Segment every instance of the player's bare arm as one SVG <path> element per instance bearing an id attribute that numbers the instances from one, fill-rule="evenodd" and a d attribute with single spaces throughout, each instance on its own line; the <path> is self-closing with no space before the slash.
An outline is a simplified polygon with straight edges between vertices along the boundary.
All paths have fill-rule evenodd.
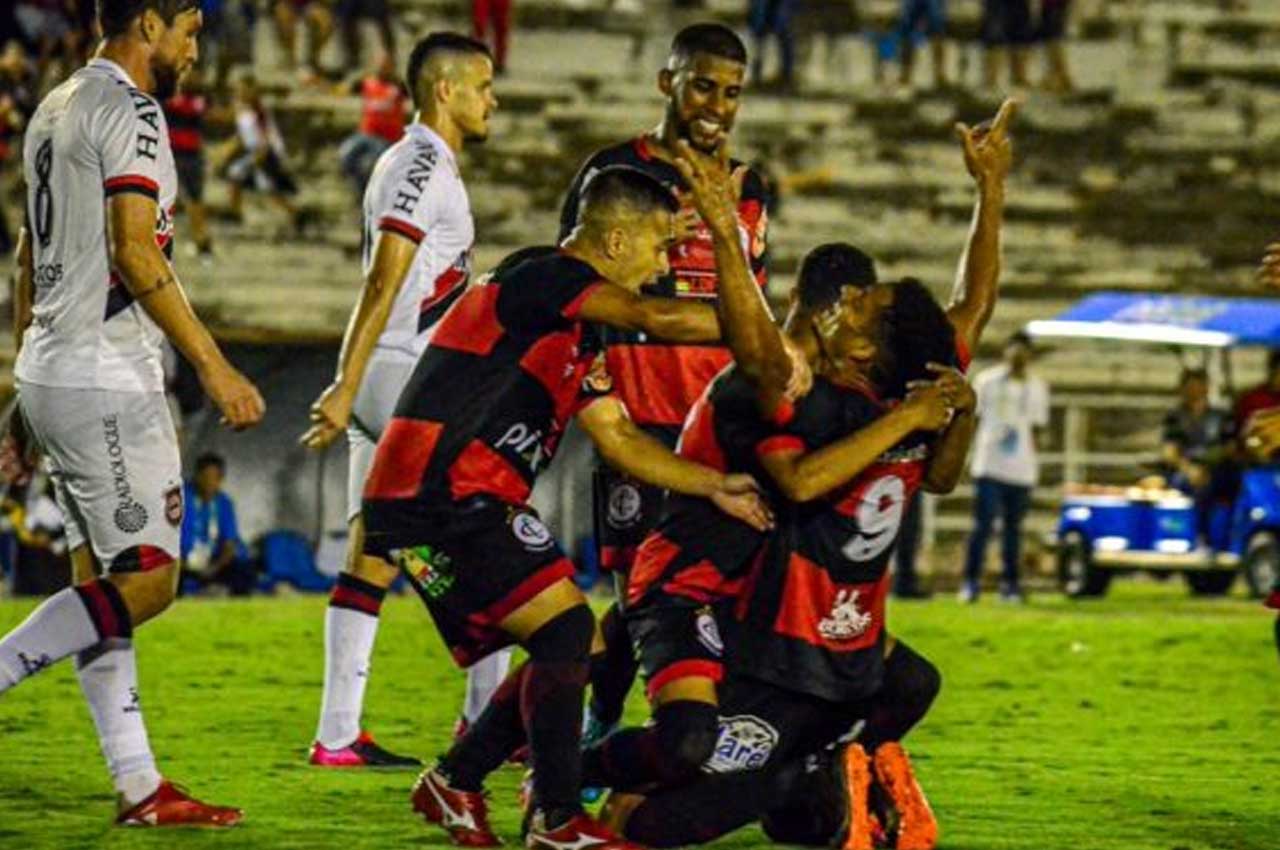
<path id="1" fill-rule="evenodd" d="M 932 386 L 917 388 L 905 401 L 865 427 L 813 452 L 803 452 L 799 450 L 770 452 L 761 458 L 762 465 L 785 495 L 793 502 L 806 502 L 816 499 L 853 480 L 882 455 L 915 431 L 936 431 L 944 428 L 951 417 L 953 408 L 943 389 Z"/>
<path id="2" fill-rule="evenodd" d="M 33 288 L 34 279 L 32 254 L 29 231 L 24 225 L 19 231 L 16 249 L 16 263 L 13 293 L 13 328 L 15 343 L 15 353 L 21 350 L 24 335 L 32 320 Z"/>
<path id="3" fill-rule="evenodd" d="M 608 325 L 622 330 L 643 332 L 663 341 L 685 343 L 706 343 L 720 341 L 721 331 L 715 308 L 710 305 L 683 299 L 637 295 L 618 286 L 609 285 L 596 288 L 584 301 L 579 314 L 582 319 Z"/>
<path id="4" fill-rule="evenodd" d="M 355 399 L 377 341 L 385 329 L 394 304 L 407 276 L 418 246 L 413 240 L 391 231 L 381 231 L 377 238 L 372 264 L 345 332 L 334 379 L 312 405 L 310 415 L 312 425 L 301 437 L 302 444 L 311 449 L 322 449 L 332 443 L 347 427 Z"/>
<path id="5" fill-rule="evenodd" d="M 968 240 L 960 260 L 948 315 L 959 336 L 972 352 L 976 346 L 996 304 L 1001 261 L 1001 232 L 1005 194 L 1005 182 L 1012 164 L 1012 145 L 1008 128 L 1019 107 L 1018 101 L 1010 99 L 1004 101 L 994 119 L 975 128 L 959 123 L 955 127 L 962 146 L 966 167 L 976 183 L 978 194 Z"/>
<path id="6" fill-rule="evenodd" d="M 748 265 L 740 238 L 737 202 L 746 167 L 742 165 L 732 173 L 725 146 L 714 157 L 699 153 L 683 140 L 676 144 L 679 155 L 676 165 L 689 188 L 696 208 L 712 233 L 719 281 L 717 307 L 724 338 L 739 368 L 765 393 L 780 397 L 786 390 L 796 365 L 785 348 L 782 334 Z"/>
<path id="7" fill-rule="evenodd" d="M 958 370 L 938 364 L 930 364 L 928 368 L 938 376 L 936 383 L 954 412 L 954 416 L 946 427 L 940 431 L 931 448 L 930 459 L 922 484 L 923 489 L 932 493 L 948 493 L 954 490 L 964 470 L 966 459 L 976 426 L 976 395 L 968 382 Z"/>
<path id="8" fill-rule="evenodd" d="M 124 193 L 110 197 L 108 214 L 109 248 L 112 266 L 120 275 L 128 291 L 196 370 L 203 387 L 220 411 L 225 422 L 233 428 L 243 428 L 256 424 L 263 416 L 265 405 L 256 387 L 227 361 L 206 328 L 195 315 L 172 268 L 156 243 L 154 229 L 157 211 L 155 200 L 135 193 Z"/>
<path id="9" fill-rule="evenodd" d="M 621 402 L 614 398 L 604 397 L 593 402 L 577 414 L 577 420 L 606 461 L 615 468 L 641 481 L 681 493 L 708 498 L 722 511 L 761 531 L 772 528 L 773 516 L 761 498 L 755 481 L 748 475 L 728 474 L 678 456 L 657 439 L 646 433 L 633 422 Z"/>

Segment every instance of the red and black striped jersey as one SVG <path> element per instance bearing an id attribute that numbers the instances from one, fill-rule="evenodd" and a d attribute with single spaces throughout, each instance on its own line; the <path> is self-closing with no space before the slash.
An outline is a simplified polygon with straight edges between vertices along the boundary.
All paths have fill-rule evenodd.
<path id="1" fill-rule="evenodd" d="M 890 579 L 888 567 L 907 505 L 921 485 L 928 466 L 931 435 L 915 433 L 889 451 L 847 485 L 822 499 L 780 510 L 778 527 L 745 583 L 738 605 L 738 616 L 742 623 L 735 650 L 742 673 L 835 702 L 863 698 L 879 687 L 883 666 L 886 598 Z M 872 423 L 886 411 L 878 401 L 849 390 L 839 390 L 841 434 L 852 433 Z M 832 439 L 829 434 L 806 444 L 807 449 L 816 449 Z"/>
<path id="2" fill-rule="evenodd" d="M 597 390 L 605 391 L 589 372 L 602 351 L 593 330 L 577 319 L 582 304 L 597 286 L 607 285 L 589 264 L 549 248 L 546 253 L 518 264 L 467 290 L 444 316 L 417 365 L 380 440 L 364 492 L 365 506 L 386 513 L 390 504 L 402 515 L 447 507 L 447 503 L 482 494 L 513 504 L 524 503 L 538 474 L 553 457 L 568 420 Z"/>
<path id="3" fill-rule="evenodd" d="M 711 380 L 733 359 L 728 349 L 720 345 L 671 344 L 650 339 L 643 334 L 607 329 L 604 333 L 608 368 L 616 393 L 638 425 L 675 432 Z M 674 191 L 687 189 L 676 167 L 656 155 L 644 138 L 637 138 L 597 152 L 586 161 L 570 187 L 562 209 L 560 239 L 571 233 L 576 221 L 581 190 L 593 173 L 608 166 L 624 165 L 643 171 Z M 703 225 L 695 237 L 673 246 L 669 255 L 670 273 L 649 291 L 670 297 L 715 299 L 719 288 L 711 232 Z M 762 288 L 766 285 L 767 237 L 766 187 L 758 174 L 749 170 L 744 179 L 738 213 L 741 231 L 753 273 Z"/>
<path id="4" fill-rule="evenodd" d="M 771 503 L 781 505 L 783 500 L 759 460 L 771 452 L 801 449 L 810 444 L 822 444 L 840 436 L 842 392 L 823 380 L 816 381 L 813 390 L 796 404 L 785 404 L 769 422 L 758 413 L 755 387 L 736 366 L 730 366 L 710 385 L 688 415 L 677 450 L 680 455 L 726 472 L 751 474 L 766 487 Z M 661 522 L 639 547 L 628 582 L 628 606 L 704 604 L 736 596 L 765 535 L 719 511 L 710 500 L 671 493 Z"/>

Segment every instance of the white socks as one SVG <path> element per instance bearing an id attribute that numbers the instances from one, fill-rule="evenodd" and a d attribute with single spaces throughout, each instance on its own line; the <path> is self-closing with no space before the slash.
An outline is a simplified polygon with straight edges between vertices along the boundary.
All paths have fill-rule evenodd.
<path id="1" fill-rule="evenodd" d="M 370 668 L 370 660 L 379 621 L 378 616 L 332 605 L 327 608 L 325 626 L 325 680 L 321 712 L 316 738 L 328 750 L 340 749 L 353 743 L 360 733 L 362 706 Z"/>
<path id="2" fill-rule="evenodd" d="M 507 676 L 513 650 L 508 648 L 497 651 L 485 657 L 468 669 L 466 694 L 463 709 L 463 717 L 468 725 L 473 725 L 484 710 L 495 691 Z"/>
<path id="3" fill-rule="evenodd" d="M 0 694 L 26 678 L 75 652 L 94 646 L 100 642 L 99 632 L 77 587 L 62 590 L 50 597 L 30 614 L 22 623 L 0 640 Z"/>
<path id="4" fill-rule="evenodd" d="M 131 639 L 112 638 L 80 653 L 76 658 L 77 675 L 94 720 L 102 750 L 117 791 L 129 805 L 134 805 L 154 793 L 161 781 L 149 743 L 138 698 L 136 660 Z"/>

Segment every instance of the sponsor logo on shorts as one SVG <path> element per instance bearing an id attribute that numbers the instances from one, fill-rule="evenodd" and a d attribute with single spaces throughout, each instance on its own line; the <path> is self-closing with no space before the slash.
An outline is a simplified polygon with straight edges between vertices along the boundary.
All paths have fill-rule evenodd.
<path id="1" fill-rule="evenodd" d="M 142 504 L 134 500 L 120 435 L 118 416 L 113 414 L 103 417 L 104 440 L 112 482 L 117 504 L 114 514 L 114 522 L 118 529 L 129 534 L 140 532 L 148 523 L 148 512 Z"/>
<path id="2" fill-rule="evenodd" d="M 721 717 L 719 721 L 719 735 L 713 754 L 703 766 L 704 772 L 717 773 L 729 773 L 762 768 L 768 760 L 771 753 L 778 743 L 780 735 L 774 727 L 754 715 L 741 715 L 729 717 Z"/>
<path id="3" fill-rule="evenodd" d="M 625 528 L 634 525 L 639 519 L 642 508 L 642 497 L 639 489 L 633 484 L 626 482 L 621 482 L 610 488 L 608 497 L 607 516 L 610 525 L 617 528 Z"/>
<path id="4" fill-rule="evenodd" d="M 853 639 L 863 634 L 872 624 L 873 618 L 871 614 L 860 610 L 858 606 L 860 591 L 855 589 L 845 589 L 838 592 L 831 613 L 818 623 L 818 632 L 825 639 L 836 641 Z"/>
<path id="5" fill-rule="evenodd" d="M 439 599 L 453 586 L 455 579 L 452 569 L 451 558 L 428 544 L 407 549 L 396 550 L 392 554 L 392 558 L 401 569 L 409 576 L 421 593 L 432 599 Z"/>
<path id="6" fill-rule="evenodd" d="M 724 648 L 715 617 L 709 608 L 704 607 L 698 611 L 695 621 L 695 629 L 699 643 L 716 656 L 721 656 Z"/>
<path id="7" fill-rule="evenodd" d="M 538 517 L 531 513 L 521 512 L 514 515 L 511 520 L 511 526 L 514 536 L 531 551 L 544 551 L 550 549 L 555 542 L 549 530 Z"/>
<path id="8" fill-rule="evenodd" d="M 165 491 L 164 500 L 165 517 L 171 526 L 176 527 L 180 525 L 183 515 L 183 495 L 180 486 L 174 486 Z"/>

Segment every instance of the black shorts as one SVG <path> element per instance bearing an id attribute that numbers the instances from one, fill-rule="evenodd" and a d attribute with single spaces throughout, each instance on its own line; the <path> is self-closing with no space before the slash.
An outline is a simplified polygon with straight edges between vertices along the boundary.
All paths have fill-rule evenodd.
<path id="1" fill-rule="evenodd" d="M 463 668 L 515 641 L 499 626 L 511 613 L 559 580 L 573 577 L 574 566 L 532 508 L 482 496 L 455 503 L 447 502 L 429 513 L 399 510 L 395 503 L 366 503 L 363 513 L 366 529 L 364 553 L 397 564 L 425 603 L 455 661 Z"/>
<path id="2" fill-rule="evenodd" d="M 174 160 L 180 189 L 186 198 L 197 203 L 203 203 L 203 195 L 205 172 L 205 160 L 202 152 L 182 152 L 174 151 Z"/>
<path id="3" fill-rule="evenodd" d="M 627 612 L 626 622 L 646 685 L 646 695 L 651 701 L 661 688 L 675 680 L 691 676 L 707 677 L 718 683 L 724 676 L 723 658 L 724 649 L 721 627 L 729 618 L 712 606 L 670 605 L 661 607 L 646 606 L 642 609 Z"/>
<path id="4" fill-rule="evenodd" d="M 1021 46 L 1031 43 L 1033 34 L 1029 0 L 984 0 L 981 28 L 981 37 L 983 44 L 989 47 L 996 46 Z"/>
<path id="5" fill-rule="evenodd" d="M 1040 41 L 1052 42 L 1061 40 L 1065 34 L 1070 4 L 1068 0 L 1042 0 L 1037 37 Z"/>
<path id="6" fill-rule="evenodd" d="M 637 547 L 660 520 L 664 505 L 665 491 L 661 488 L 649 486 L 603 465 L 596 469 L 593 479 L 593 522 L 597 543 L 601 570 L 617 572 L 624 578 L 630 571 Z"/>
<path id="7" fill-rule="evenodd" d="M 720 709 L 720 734 L 714 753 L 703 769 L 711 772 L 730 772 L 759 769 L 777 769 L 791 761 L 818 751 L 834 742 L 851 737 L 868 710 L 868 702 L 841 704 L 781 688 L 773 684 L 739 675 L 731 675 L 722 682 L 719 691 Z"/>

